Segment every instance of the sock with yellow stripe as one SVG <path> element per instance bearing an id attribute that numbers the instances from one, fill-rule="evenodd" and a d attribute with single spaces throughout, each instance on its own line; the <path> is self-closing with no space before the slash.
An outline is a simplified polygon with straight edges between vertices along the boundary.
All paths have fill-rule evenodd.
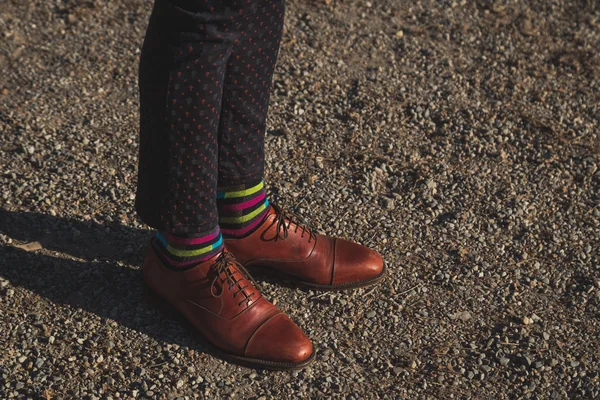
<path id="1" fill-rule="evenodd" d="M 201 262 L 209 259 L 223 250 L 223 243 L 219 225 L 212 229 L 212 230 L 198 234 L 182 236 L 178 236 L 162 232 L 158 232 L 152 241 L 153 245 L 162 261 L 173 268 L 182 269 L 186 269 L 194 266 Z"/>
<path id="2" fill-rule="evenodd" d="M 223 237 L 228 238 L 241 238 L 246 236 L 256 229 L 265 218 L 269 208 L 269 203 L 265 193 L 264 181 L 252 184 L 218 188 L 217 195 L 217 205 L 219 216 L 219 223 Z"/>

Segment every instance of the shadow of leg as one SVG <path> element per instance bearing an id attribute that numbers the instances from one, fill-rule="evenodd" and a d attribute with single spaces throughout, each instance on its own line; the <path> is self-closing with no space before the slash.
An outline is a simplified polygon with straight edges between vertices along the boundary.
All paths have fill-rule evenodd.
<path id="1" fill-rule="evenodd" d="M 92 221 L 84 221 L 28 212 L 11 212 L 4 210 L 0 210 L 0 232 L 12 239 L 25 242 L 39 241 L 44 248 L 88 260 L 102 259 L 140 264 L 147 239 L 152 235 L 152 231 L 128 227 L 118 224 L 102 225 Z"/>
<path id="2" fill-rule="evenodd" d="M 105 323 L 112 321 L 150 337 L 161 343 L 174 343 L 204 352 L 205 348 L 202 344 L 198 345 L 198 339 L 189 326 L 184 326 L 178 318 L 160 313 L 152 303 L 148 302 L 144 294 L 141 271 L 127 266 L 120 262 L 110 261 L 99 261 L 83 262 L 52 257 L 37 253 L 26 252 L 9 246 L 2 246 L 0 250 L 0 275 L 14 286 L 20 286 L 49 300 L 60 308 L 66 321 L 79 312 L 83 311 L 95 314 Z M 35 312 L 37 300 L 35 297 L 23 298 L 8 307 L 19 313 Z"/>

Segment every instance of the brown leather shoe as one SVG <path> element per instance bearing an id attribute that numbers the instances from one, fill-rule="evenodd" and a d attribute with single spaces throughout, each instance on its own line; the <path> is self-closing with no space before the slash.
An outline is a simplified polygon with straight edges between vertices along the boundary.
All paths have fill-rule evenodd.
<path id="1" fill-rule="evenodd" d="M 226 250 L 212 258 L 184 271 L 172 270 L 161 261 L 155 252 L 152 245 L 149 245 L 143 267 L 144 280 L 149 288 L 187 318 L 222 358 L 242 365 L 272 369 L 300 369 L 311 363 L 315 357 L 312 343 L 299 327 L 289 318 L 261 295 L 254 282 L 243 266 L 236 262 L 232 254 Z"/>
<path id="2" fill-rule="evenodd" d="M 226 246 L 236 257 L 236 259 L 249 269 L 270 272 L 292 281 L 308 287 L 327 290 L 346 289 L 369 286 L 383 280 L 386 271 L 382 258 L 378 253 L 364 246 L 341 239 L 333 238 L 315 233 L 287 215 L 276 205 L 272 204 L 262 224 L 252 234 L 240 239 L 225 239 Z"/>

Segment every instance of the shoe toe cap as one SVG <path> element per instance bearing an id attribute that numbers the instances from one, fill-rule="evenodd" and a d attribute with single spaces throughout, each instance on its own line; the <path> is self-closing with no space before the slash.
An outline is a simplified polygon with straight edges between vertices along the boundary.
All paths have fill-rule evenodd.
<path id="1" fill-rule="evenodd" d="M 384 271 L 384 264 L 381 255 L 375 251 L 359 244 L 341 239 L 336 239 L 336 246 L 333 285 L 357 283 L 374 279 L 382 275 Z"/>
<path id="2" fill-rule="evenodd" d="M 299 364 L 308 361 L 312 356 L 314 351 L 312 343 L 300 328 L 289 318 L 284 313 L 279 313 L 264 322 L 250 338 L 246 347 L 246 357 L 254 358 L 281 364 Z"/>

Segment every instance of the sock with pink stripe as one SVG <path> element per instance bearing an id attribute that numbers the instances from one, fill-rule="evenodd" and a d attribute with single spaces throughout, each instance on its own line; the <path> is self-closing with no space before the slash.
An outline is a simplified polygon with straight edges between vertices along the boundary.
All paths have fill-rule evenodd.
<path id="1" fill-rule="evenodd" d="M 218 188 L 217 195 L 217 205 L 219 216 L 219 223 L 223 237 L 228 238 L 241 238 L 246 236 L 256 229 L 265 218 L 269 208 L 269 203 L 265 193 L 264 181 L 256 183 L 231 187 Z"/>
<path id="2" fill-rule="evenodd" d="M 173 268 L 180 269 L 186 269 L 194 266 L 201 262 L 209 259 L 223 250 L 223 242 L 219 226 L 209 231 L 197 234 L 182 236 L 178 236 L 162 232 L 157 233 L 152 242 L 155 249 L 164 263 Z"/>

